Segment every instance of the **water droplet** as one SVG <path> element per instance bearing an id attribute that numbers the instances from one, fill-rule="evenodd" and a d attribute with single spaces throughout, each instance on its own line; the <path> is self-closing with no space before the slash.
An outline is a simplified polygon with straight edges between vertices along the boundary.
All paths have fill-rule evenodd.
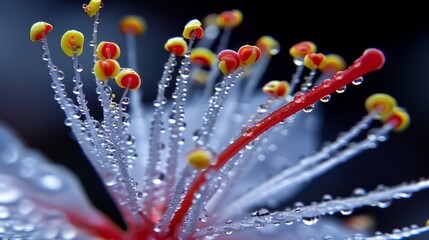
<path id="1" fill-rule="evenodd" d="M 254 227 L 258 229 L 264 228 L 265 226 L 264 222 L 261 221 L 257 219 L 254 221 Z"/>
<path id="2" fill-rule="evenodd" d="M 80 64 L 78 64 L 74 66 L 74 69 L 77 71 L 75 72 L 79 72 L 79 73 L 83 71 L 83 66 Z"/>
<path id="3" fill-rule="evenodd" d="M 367 191 L 366 193 L 365 189 L 361 188 L 357 188 L 355 189 L 354 189 L 352 193 L 354 197 L 355 196 L 362 196 L 366 195 Z"/>
<path id="4" fill-rule="evenodd" d="M 335 238 L 331 235 L 325 235 L 323 239 L 324 240 L 335 240 Z"/>
<path id="5" fill-rule="evenodd" d="M 320 101 L 325 103 L 329 101 L 331 99 L 331 95 L 327 95 L 323 97 L 320 99 Z"/>
<path id="6" fill-rule="evenodd" d="M 344 86 L 336 90 L 337 93 L 344 93 L 346 89 L 346 86 Z"/>
<path id="7" fill-rule="evenodd" d="M 333 199 L 334 198 L 330 195 L 328 194 L 326 194 L 322 196 L 322 201 L 326 201 L 324 202 L 328 201 L 332 201 Z"/>
<path id="8" fill-rule="evenodd" d="M 20 214 L 25 215 L 29 214 L 34 208 L 34 203 L 31 201 L 27 199 L 23 199 L 23 200 L 19 202 L 18 206 L 18 210 Z"/>
<path id="9" fill-rule="evenodd" d="M 243 126 L 243 128 L 241 130 L 242 135 L 245 136 L 249 137 L 250 136 L 253 134 L 253 130 L 252 127 L 248 126 Z"/>
<path id="10" fill-rule="evenodd" d="M 360 85 L 362 83 L 364 78 L 362 76 L 352 81 L 352 84 L 355 85 Z"/>
<path id="11" fill-rule="evenodd" d="M 224 227 L 223 230 L 225 234 L 230 235 L 233 233 L 233 229 L 230 227 Z"/>
<path id="12" fill-rule="evenodd" d="M 68 126 L 72 126 L 72 122 L 71 118 L 66 118 L 64 122 L 65 125 Z"/>
<path id="13" fill-rule="evenodd" d="M 313 111 L 314 107 L 314 104 L 312 104 L 304 108 L 303 107 L 303 111 L 306 113 L 309 113 Z"/>
<path id="14" fill-rule="evenodd" d="M 40 183 L 42 187 L 48 190 L 55 191 L 56 191 L 62 188 L 63 187 L 63 183 L 61 179 L 59 177 L 49 174 L 47 174 L 40 178 Z"/>
<path id="15" fill-rule="evenodd" d="M 181 77 L 185 79 L 189 77 L 190 75 L 190 69 L 188 68 L 183 68 L 181 72 L 180 70 Z"/>
<path id="16" fill-rule="evenodd" d="M 309 217 L 304 217 L 302 218 L 302 222 L 307 225 L 313 225 L 317 223 L 320 218 L 320 216 L 307 216 Z"/>
<path id="17" fill-rule="evenodd" d="M 61 81 L 62 80 L 66 77 L 65 76 L 64 72 L 60 71 L 57 71 L 57 79 Z"/>
<path id="18" fill-rule="evenodd" d="M 303 60 L 304 59 L 300 58 L 297 57 L 293 59 L 293 63 L 297 66 L 302 66 L 303 64 Z"/>
<path id="19" fill-rule="evenodd" d="M 116 184 L 117 182 L 117 177 L 116 173 L 112 172 L 110 172 L 106 174 L 104 179 L 104 183 L 108 186 L 112 186 Z"/>
<path id="20" fill-rule="evenodd" d="M 378 207 L 382 208 L 386 208 L 390 206 L 391 204 L 391 200 L 389 199 L 382 199 L 384 200 L 380 200 L 377 204 Z"/>
<path id="21" fill-rule="evenodd" d="M 43 53 L 42 55 L 42 59 L 45 61 L 48 61 L 49 59 L 49 57 L 47 53 Z"/>
<path id="22" fill-rule="evenodd" d="M 353 211 L 352 209 L 344 209 L 340 211 L 342 213 L 340 214 L 347 215 L 351 215 Z"/>
<path id="23" fill-rule="evenodd" d="M 140 191 L 136 191 L 135 194 L 136 198 L 138 198 L 139 199 L 143 197 L 143 193 Z"/>
<path id="24" fill-rule="evenodd" d="M 270 213 L 268 209 L 262 208 L 258 210 L 257 209 L 256 215 L 258 216 L 262 216 L 269 215 Z"/>
<path id="25" fill-rule="evenodd" d="M 14 202 L 18 200 L 21 196 L 21 192 L 15 188 L 12 187 L 14 186 L 5 183 L 0 182 L 0 204 L 9 204 Z"/>

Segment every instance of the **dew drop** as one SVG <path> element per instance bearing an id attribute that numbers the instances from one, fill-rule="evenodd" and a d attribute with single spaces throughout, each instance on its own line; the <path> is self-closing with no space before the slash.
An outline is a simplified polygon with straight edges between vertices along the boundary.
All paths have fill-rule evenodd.
<path id="1" fill-rule="evenodd" d="M 77 71 L 75 72 L 79 72 L 79 73 L 83 71 L 83 66 L 80 64 L 78 64 L 74 66 L 74 69 Z"/>
<path id="2" fill-rule="evenodd" d="M 43 53 L 42 56 L 42 60 L 47 61 L 49 60 L 49 57 L 47 53 Z"/>
<path id="3" fill-rule="evenodd" d="M 262 209 L 257 210 L 256 215 L 259 216 L 263 216 L 268 215 L 270 214 L 269 210 L 265 208 L 260 208 Z"/>
<path id="4" fill-rule="evenodd" d="M 21 196 L 21 192 L 15 188 L 12 187 L 12 185 L 0 182 L 0 204 L 9 204 L 14 202 L 18 200 Z"/>
<path id="5" fill-rule="evenodd" d="M 328 102 L 331 98 L 331 95 L 327 95 L 323 97 L 319 100 L 324 103 Z"/>
<path id="6" fill-rule="evenodd" d="M 391 204 L 391 200 L 386 199 L 384 200 L 380 200 L 377 204 L 378 207 L 382 208 L 386 208 L 390 206 Z"/>
<path id="7" fill-rule="evenodd" d="M 312 216 L 308 217 L 303 217 L 302 220 L 303 223 L 310 226 L 311 225 L 313 225 L 317 223 L 320 218 L 320 216 Z"/>
<path id="8" fill-rule="evenodd" d="M 302 66 L 303 64 L 303 60 L 304 59 L 300 58 L 297 57 L 293 59 L 293 63 L 297 66 Z"/>
<path id="9" fill-rule="evenodd" d="M 233 233 L 233 229 L 229 227 L 224 227 L 223 230 L 226 235 L 231 235 Z"/>
<path id="10" fill-rule="evenodd" d="M 138 198 L 139 199 L 143 197 L 143 193 L 140 191 L 136 191 L 135 194 L 136 198 Z"/>
<path id="11" fill-rule="evenodd" d="M 344 93 L 346 89 L 346 86 L 344 86 L 336 90 L 337 93 Z"/>
<path id="12" fill-rule="evenodd" d="M 340 214 L 347 215 L 351 215 L 353 211 L 352 209 L 344 209 L 340 211 L 342 213 Z"/>
<path id="13" fill-rule="evenodd" d="M 357 188 L 353 190 L 353 193 L 352 191 L 353 196 L 362 196 L 366 195 L 366 191 L 362 188 Z"/>
<path id="14" fill-rule="evenodd" d="M 71 118 L 66 118 L 64 122 L 65 125 L 68 126 L 72 126 L 72 122 Z"/>
<path id="15" fill-rule="evenodd" d="M 265 226 L 265 224 L 261 221 L 257 219 L 254 221 L 254 227 L 258 229 L 264 228 Z"/>
<path id="16" fill-rule="evenodd" d="M 243 136 L 248 136 L 246 137 L 252 136 L 253 132 L 253 131 L 252 127 L 248 126 L 244 126 L 241 130 L 241 132 Z"/>
<path id="17" fill-rule="evenodd" d="M 110 172 L 105 175 L 104 181 L 107 186 L 112 186 L 116 184 L 117 182 L 117 177 L 115 173 L 111 172 Z"/>
<path id="18" fill-rule="evenodd" d="M 64 72 L 60 71 L 58 71 L 57 74 L 57 78 L 58 80 L 62 80 L 66 77 L 65 76 Z"/>
<path id="19" fill-rule="evenodd" d="M 63 187 L 63 183 L 61 179 L 59 177 L 52 175 L 48 174 L 41 177 L 40 182 L 41 186 L 46 189 L 48 190 L 55 191 L 59 190 Z"/>
<path id="20" fill-rule="evenodd" d="M 352 81 L 352 84 L 355 85 L 360 85 L 363 81 L 363 77 L 362 76 Z"/>
<path id="21" fill-rule="evenodd" d="M 306 113 L 309 113 L 313 111 L 314 107 L 314 105 L 312 104 L 304 108 L 303 107 L 303 111 Z"/>

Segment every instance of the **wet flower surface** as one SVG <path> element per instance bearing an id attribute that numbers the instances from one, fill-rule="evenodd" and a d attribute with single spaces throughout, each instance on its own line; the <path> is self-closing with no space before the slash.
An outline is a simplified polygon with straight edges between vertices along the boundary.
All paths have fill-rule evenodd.
<path id="1" fill-rule="evenodd" d="M 329 173 L 332 168 L 351 160 L 359 153 L 389 144 L 388 138 L 406 129 L 409 124 L 409 115 L 401 102 L 386 94 L 370 94 L 359 100 L 369 115 L 356 118 L 357 125 L 348 125 L 338 137 L 332 136 L 324 146 L 319 146 L 323 109 L 341 96 L 371 80 L 372 71 L 383 71 L 386 57 L 382 50 L 368 46 L 346 64 L 340 55 L 319 53 L 316 45 L 309 40 L 285 47 L 269 34 L 234 47 L 229 42 L 232 32 L 242 24 L 243 12 L 237 9 L 221 11 L 204 19 L 188 19 L 177 32 L 165 40 L 165 64 L 157 86 L 153 87 L 153 104 L 142 103 L 142 93 L 148 93 L 145 76 L 137 60 L 138 44 L 147 27 L 143 19 L 134 15 L 121 19 L 118 31 L 127 42 L 122 46 L 112 42 L 113 36 L 102 36 L 104 11 L 110 6 L 99 5 L 100 1 L 92 1 L 83 7 L 89 18 L 85 38 L 80 29 L 64 29 L 64 35 L 56 40 L 51 37 L 58 28 L 55 22 L 36 22 L 30 29 L 30 40 L 42 43 L 42 62 L 47 63 L 49 75 L 54 98 L 65 114 L 64 124 L 70 129 L 73 137 L 95 171 L 91 178 L 102 182 L 109 198 L 117 209 L 125 229 L 121 229 L 86 199 L 84 191 L 73 175 L 61 167 L 49 163 L 44 156 L 26 147 L 4 127 L 1 132 L 1 233 L 5 238 L 64 239 L 282 239 L 286 236 L 291 239 L 394 239 L 410 237 L 427 231 L 426 222 L 411 222 L 401 230 L 390 229 L 383 233 L 374 231 L 374 219 L 367 215 L 351 216 L 363 207 L 387 208 L 398 199 L 407 199 L 428 186 L 428 179 L 413 179 L 405 184 L 402 180 L 388 186 L 380 185 L 373 190 L 358 188 L 348 197 L 339 198 L 326 194 L 308 203 L 292 200 L 312 180 Z M 274 80 L 262 81 L 272 60 L 279 52 L 288 50 L 296 68 Z M 70 65 L 59 65 L 55 60 L 63 51 Z M 54 40 L 62 44 L 58 51 L 52 50 Z M 284 203 L 289 200 L 293 201 L 285 208 Z"/>

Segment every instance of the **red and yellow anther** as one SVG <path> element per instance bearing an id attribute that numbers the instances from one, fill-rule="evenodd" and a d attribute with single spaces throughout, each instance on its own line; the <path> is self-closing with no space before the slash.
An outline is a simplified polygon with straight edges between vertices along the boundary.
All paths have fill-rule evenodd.
<path id="1" fill-rule="evenodd" d="M 146 23 L 145 19 L 139 16 L 135 15 L 129 15 L 122 18 L 119 23 L 119 30 L 120 30 L 122 34 L 126 35 L 130 34 L 135 36 L 142 35 L 146 30 Z"/>
<path id="2" fill-rule="evenodd" d="M 195 64 L 202 67 L 210 67 L 214 62 L 216 58 L 216 56 L 214 53 L 214 52 L 207 48 L 203 47 L 196 47 L 191 50 L 191 54 L 190 59 L 192 64 Z"/>
<path id="3" fill-rule="evenodd" d="M 165 50 L 170 51 L 168 52 L 172 53 L 177 56 L 184 56 L 187 50 L 187 44 L 185 40 L 181 37 L 174 37 L 172 38 L 168 39 L 164 46 Z"/>
<path id="4" fill-rule="evenodd" d="M 344 59 L 340 56 L 336 54 L 329 54 L 325 55 L 325 64 L 324 66 L 319 68 L 321 72 L 325 73 L 326 72 L 334 73 L 340 71 L 344 70 L 346 67 L 346 63 Z"/>
<path id="5" fill-rule="evenodd" d="M 381 119 L 383 119 L 390 115 L 393 109 L 393 108 L 397 106 L 397 103 L 396 99 L 389 95 L 384 93 L 376 93 L 371 95 L 366 99 L 365 103 L 365 107 L 368 112 L 377 111 Z"/>
<path id="6" fill-rule="evenodd" d="M 287 81 L 273 80 L 263 86 L 262 91 L 274 97 L 279 98 L 283 98 L 287 96 L 288 93 L 289 95 L 290 90 L 290 86 L 288 82 Z"/>
<path id="7" fill-rule="evenodd" d="M 75 50 L 78 56 L 82 53 L 83 49 L 84 40 L 84 36 L 81 32 L 74 30 L 69 30 L 63 34 L 61 41 L 61 47 L 64 53 L 68 56 L 72 57 L 74 52 Z"/>
<path id="8" fill-rule="evenodd" d="M 280 50 L 280 46 L 279 42 L 272 37 L 267 35 L 261 37 L 257 40 L 256 45 L 259 49 L 260 47 L 261 52 L 267 55 L 274 55 L 278 54 Z"/>
<path id="9" fill-rule="evenodd" d="M 102 1 L 100 0 L 91 0 L 89 4 L 83 4 L 83 6 L 82 6 L 84 10 L 88 15 L 90 17 L 92 17 L 101 9 L 102 5 Z"/>
<path id="10" fill-rule="evenodd" d="M 212 161 L 213 157 L 213 153 L 209 151 L 202 149 L 198 148 L 193 150 L 187 154 L 187 163 L 193 167 L 198 170 L 203 170 L 207 169 L 210 165 Z"/>
<path id="11" fill-rule="evenodd" d="M 391 114 L 384 119 L 382 119 L 383 123 L 388 123 L 393 124 L 394 128 L 393 131 L 398 132 L 404 131 L 409 126 L 410 122 L 410 117 L 406 110 L 400 107 L 395 106 L 392 110 Z"/>
<path id="12" fill-rule="evenodd" d="M 220 70 L 224 75 L 228 75 L 240 67 L 241 63 L 241 60 L 237 52 L 234 51 L 229 49 L 226 49 L 221 51 L 218 55 L 219 65 L 218 65 Z"/>
<path id="13" fill-rule="evenodd" d="M 199 20 L 195 19 L 192 19 L 194 20 L 190 20 L 185 26 L 182 35 L 185 39 L 191 39 L 193 35 L 194 35 L 196 39 L 201 39 L 204 35 L 204 31 L 202 27 L 201 28 L 201 23 Z"/>
<path id="14" fill-rule="evenodd" d="M 240 58 L 241 64 L 242 65 L 250 65 L 258 61 L 261 55 L 261 50 L 256 46 L 249 45 L 245 45 L 241 47 L 240 47 L 238 51 L 238 54 Z"/>
<path id="15" fill-rule="evenodd" d="M 40 21 L 33 24 L 30 30 L 30 38 L 32 42 L 41 41 L 53 28 L 54 27 L 50 24 L 42 21 Z"/>
<path id="16" fill-rule="evenodd" d="M 236 9 L 228 11 L 224 11 L 218 15 L 217 20 L 218 26 L 222 28 L 228 27 L 231 28 L 236 27 L 241 24 L 241 23 L 243 19 L 243 15 L 241 11 Z"/>
<path id="17" fill-rule="evenodd" d="M 326 63 L 326 59 L 324 54 L 320 53 L 308 53 L 310 54 L 306 54 L 304 58 L 304 65 L 308 68 L 312 70 L 324 67 Z"/>
<path id="18" fill-rule="evenodd" d="M 134 69 L 128 68 L 122 68 L 115 78 L 116 82 L 120 88 L 128 88 L 132 90 L 135 90 L 139 88 L 141 84 L 141 79 L 138 73 L 133 70 Z"/>
<path id="19" fill-rule="evenodd" d="M 115 78 L 118 74 L 120 70 L 120 66 L 118 62 L 116 60 L 112 59 L 106 59 L 104 60 L 98 60 L 94 65 L 94 73 L 97 79 L 105 81 L 109 79 L 110 78 Z"/>
<path id="20" fill-rule="evenodd" d="M 292 46 L 289 50 L 290 55 L 294 58 L 304 58 L 305 56 L 306 55 L 310 53 L 315 53 L 317 48 L 316 49 L 316 45 L 313 42 L 309 41 L 302 41 Z"/>
<path id="21" fill-rule="evenodd" d="M 116 43 L 112 42 L 103 41 L 99 43 L 97 49 L 97 55 L 98 59 L 104 60 L 107 59 L 115 59 L 119 58 L 120 54 L 121 53 L 120 48 Z"/>
<path id="22" fill-rule="evenodd" d="M 410 122 L 410 117 L 406 110 L 402 108 L 397 106 L 396 100 L 391 96 L 387 94 L 381 93 L 376 93 L 367 98 L 365 105 L 366 109 L 370 112 L 375 110 L 379 111 L 380 119 L 384 124 L 388 123 L 393 125 L 395 132 L 399 132 L 405 130 L 409 126 Z"/>

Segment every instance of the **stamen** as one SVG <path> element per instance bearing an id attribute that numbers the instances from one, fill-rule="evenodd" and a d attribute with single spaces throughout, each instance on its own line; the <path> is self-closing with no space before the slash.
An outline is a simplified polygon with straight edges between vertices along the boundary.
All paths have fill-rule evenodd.
<path id="1" fill-rule="evenodd" d="M 207 180 L 205 172 L 216 171 L 219 169 L 241 149 L 245 147 L 250 142 L 276 124 L 302 109 L 314 103 L 324 96 L 330 94 L 337 89 L 342 87 L 350 83 L 357 78 L 367 73 L 378 69 L 382 67 L 384 63 L 384 55 L 380 50 L 374 49 L 367 49 L 349 68 L 336 74 L 332 79 L 325 81 L 321 85 L 314 88 L 302 96 L 285 105 L 262 120 L 256 125 L 250 128 L 247 133 L 238 138 L 221 153 L 219 154 L 218 161 L 198 176 L 190 187 L 182 203 L 180 208 L 176 213 L 170 224 L 170 231 L 174 231 L 176 227 L 181 221 L 191 205 L 194 195 Z"/>
<path id="2" fill-rule="evenodd" d="M 301 76 L 304 70 L 304 62 L 303 60 L 306 55 L 310 53 L 315 53 L 316 51 L 316 45 L 312 42 L 308 41 L 304 41 L 296 44 L 292 46 L 289 50 L 290 55 L 293 57 L 293 61 L 296 66 L 296 70 L 294 74 L 292 75 L 292 79 L 290 83 L 291 87 L 290 95 L 288 95 L 287 100 L 290 101 L 292 100 L 295 89 L 298 84 L 299 84 Z"/>

